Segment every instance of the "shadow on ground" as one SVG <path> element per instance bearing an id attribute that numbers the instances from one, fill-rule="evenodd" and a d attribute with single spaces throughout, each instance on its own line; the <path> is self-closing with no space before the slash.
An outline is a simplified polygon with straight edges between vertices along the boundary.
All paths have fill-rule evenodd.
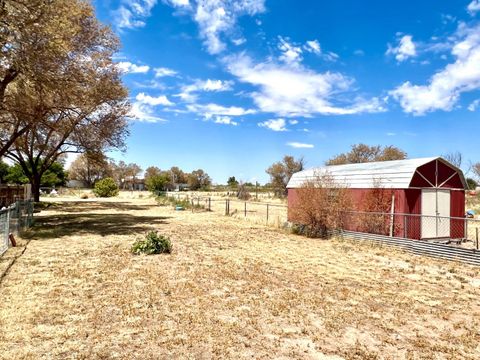
<path id="1" fill-rule="evenodd" d="M 42 205 L 35 205 L 35 208 L 45 209 L 59 211 L 66 213 L 76 213 L 85 211 L 100 210 L 111 210 L 113 209 L 119 211 L 142 211 L 149 210 L 158 206 L 159 205 L 153 204 L 146 204 L 138 205 L 127 202 L 108 202 L 86 201 L 73 201 L 71 202 L 45 202 L 39 203 Z"/>
<path id="2" fill-rule="evenodd" d="M 62 213 L 43 216 L 36 218 L 34 227 L 22 235 L 25 238 L 36 240 L 49 239 L 73 235 L 99 235 L 103 236 L 116 235 L 123 235 L 143 233 L 154 229 L 160 225 L 167 224 L 168 217 L 163 217 L 141 216 L 120 212 L 111 214 L 107 213 L 95 213 L 96 210 L 114 209 L 122 211 L 143 210 L 147 210 L 155 206 L 153 205 L 134 205 L 127 203 L 98 203 L 74 202 L 70 203 L 55 203 L 48 208 Z"/>

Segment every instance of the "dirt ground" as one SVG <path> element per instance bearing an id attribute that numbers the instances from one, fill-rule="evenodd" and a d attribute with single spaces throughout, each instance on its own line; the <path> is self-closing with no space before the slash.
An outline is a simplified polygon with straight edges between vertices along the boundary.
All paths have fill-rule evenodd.
<path id="1" fill-rule="evenodd" d="M 102 201 L 51 199 L 56 202 L 36 216 L 36 226 L 24 237 L 31 242 L 0 283 L 0 359 L 179 359 L 244 358 L 267 359 L 480 359 L 480 269 L 471 266 L 424 258 L 377 245 L 360 244 L 339 239 L 329 241 L 303 238 L 272 228 L 214 213 L 175 212 L 171 207 L 160 207 L 150 198 L 135 199 L 126 196 Z M 132 243 L 151 229 L 171 238 L 175 248 L 171 255 L 135 256 L 129 252 Z M 11 258 L 13 253 L 9 250 L 5 256 Z"/>

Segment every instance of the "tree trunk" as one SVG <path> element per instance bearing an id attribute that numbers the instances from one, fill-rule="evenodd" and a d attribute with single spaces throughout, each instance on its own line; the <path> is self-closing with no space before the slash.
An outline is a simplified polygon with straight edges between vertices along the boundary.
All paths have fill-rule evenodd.
<path id="1" fill-rule="evenodd" d="M 38 174 L 34 174 L 31 179 L 32 190 L 32 194 L 34 199 L 34 202 L 39 202 L 40 200 L 40 186 L 41 176 Z"/>

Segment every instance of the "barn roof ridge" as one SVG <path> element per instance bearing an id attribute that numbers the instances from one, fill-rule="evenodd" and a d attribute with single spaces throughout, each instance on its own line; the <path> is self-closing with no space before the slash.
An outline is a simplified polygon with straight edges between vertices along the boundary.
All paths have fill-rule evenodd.
<path id="1" fill-rule="evenodd" d="M 462 171 L 458 168 L 440 156 L 430 157 L 385 161 L 338 165 L 334 165 L 319 167 L 314 167 L 295 173 L 291 178 L 286 188 L 296 188 L 301 186 L 307 181 L 315 179 L 317 176 L 327 174 L 332 177 L 334 182 L 353 188 L 371 188 L 379 185 L 388 188 L 408 188 L 417 168 L 433 161 L 438 160 L 451 167 L 459 173 L 463 183 L 465 182 Z"/>

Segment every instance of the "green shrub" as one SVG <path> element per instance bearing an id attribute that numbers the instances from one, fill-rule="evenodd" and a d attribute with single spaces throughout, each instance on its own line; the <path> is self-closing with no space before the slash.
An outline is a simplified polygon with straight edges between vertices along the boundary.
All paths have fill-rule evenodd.
<path id="1" fill-rule="evenodd" d="M 151 231 L 146 235 L 145 239 L 141 239 L 136 241 L 131 248 L 131 252 L 135 254 L 144 254 L 151 255 L 149 254 L 172 253 L 172 244 L 169 238 L 162 235 L 158 235 L 156 231 Z"/>
<path id="2" fill-rule="evenodd" d="M 113 178 L 106 178 L 101 180 L 96 183 L 93 191 L 96 196 L 99 197 L 113 197 L 119 194 L 119 189 L 116 183 Z"/>

